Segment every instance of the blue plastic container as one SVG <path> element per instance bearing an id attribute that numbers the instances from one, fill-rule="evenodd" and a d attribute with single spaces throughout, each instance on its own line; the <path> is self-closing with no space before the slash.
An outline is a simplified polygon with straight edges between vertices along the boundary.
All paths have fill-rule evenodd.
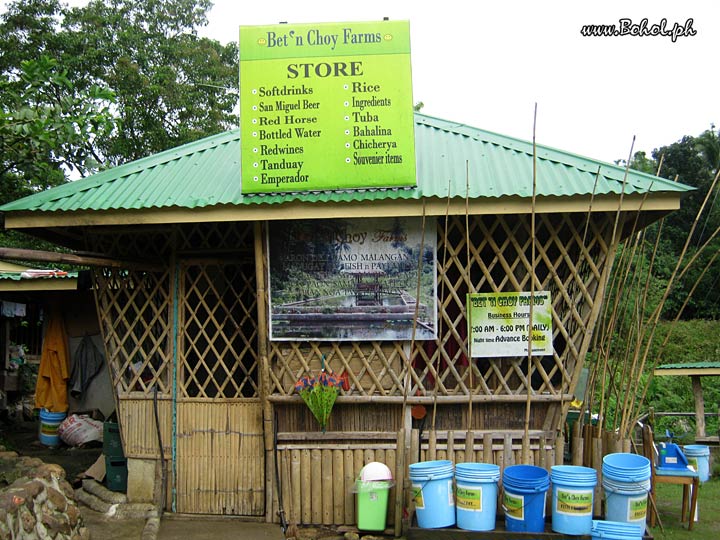
<path id="1" fill-rule="evenodd" d="M 664 470 L 665 469 L 675 470 L 680 469 L 687 469 L 688 461 L 685 455 L 675 443 L 666 443 L 662 442 L 658 444 L 658 469 Z"/>
<path id="2" fill-rule="evenodd" d="M 700 482 L 705 482 L 709 480 L 710 476 L 709 460 L 710 452 L 709 447 L 705 445 L 685 445 L 683 448 L 685 455 L 689 464 L 692 465 L 699 474 Z"/>
<path id="3" fill-rule="evenodd" d="M 453 488 L 454 465 L 450 460 L 438 460 L 434 461 L 420 462 L 409 465 L 409 475 L 411 483 L 417 521 L 420 528 L 437 528 L 453 526 L 456 521 L 456 511 Z"/>
<path id="4" fill-rule="evenodd" d="M 455 466 L 456 491 L 456 520 L 458 528 L 474 531 L 489 531 L 495 528 L 497 508 L 497 497 L 498 491 L 497 486 L 500 476 L 499 466 L 493 464 L 477 463 L 462 463 Z"/>
<path id="5" fill-rule="evenodd" d="M 545 532 L 545 501 L 550 482 L 549 474 L 545 469 L 530 465 L 514 465 L 505 468 L 503 475 L 503 507 L 505 514 L 505 526 L 507 531 L 516 532 Z"/>
<path id="6" fill-rule="evenodd" d="M 568 465 L 560 465 L 551 467 L 552 497 L 552 531 L 573 535 L 589 535 L 592 527 L 594 489 L 597 484 L 597 472 L 592 468 Z"/>
<path id="7" fill-rule="evenodd" d="M 642 533 L 645 529 L 645 524 L 647 513 L 647 500 L 651 485 L 651 465 L 649 460 L 643 456 L 629 453 L 617 453 L 604 456 L 602 468 L 603 476 L 602 484 L 604 489 L 606 505 L 606 511 L 605 516 L 608 521 L 622 522 L 634 525 Z"/>
<path id="8" fill-rule="evenodd" d="M 643 534 L 638 532 L 637 526 L 621 522 L 593 520 L 590 534 L 593 539 L 614 540 L 642 540 Z"/>
<path id="9" fill-rule="evenodd" d="M 58 430 L 59 426 L 67 416 L 67 412 L 51 412 L 46 410 L 45 408 L 41 408 L 39 416 L 40 421 L 39 432 L 39 439 L 42 444 L 51 447 L 55 447 L 59 445 L 60 441 Z"/>

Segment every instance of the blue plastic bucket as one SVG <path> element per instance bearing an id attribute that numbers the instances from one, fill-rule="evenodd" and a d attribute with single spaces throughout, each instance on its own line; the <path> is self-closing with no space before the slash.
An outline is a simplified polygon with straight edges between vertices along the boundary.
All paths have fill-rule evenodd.
<path id="1" fill-rule="evenodd" d="M 39 432 L 39 440 L 44 445 L 52 447 L 58 446 L 60 442 L 58 431 L 59 426 L 67 416 L 67 412 L 52 412 L 48 411 L 44 408 L 41 408 L 39 416 L 40 421 Z"/>
<path id="2" fill-rule="evenodd" d="M 638 532 L 637 526 L 621 522 L 593 520 L 591 526 L 591 530 L 590 534 L 593 539 L 614 540 L 642 540 L 643 534 Z"/>
<path id="3" fill-rule="evenodd" d="M 602 469 L 603 477 L 608 477 L 615 481 L 624 482 L 640 482 L 649 479 L 651 475 L 651 462 L 645 457 L 637 454 L 627 453 L 616 453 L 606 455 L 603 459 Z"/>
<path id="4" fill-rule="evenodd" d="M 456 491 L 456 516 L 457 526 L 462 529 L 474 531 L 489 531 L 495 528 L 497 508 L 497 486 L 500 476 L 499 466 L 493 464 L 477 463 L 462 463 L 455 466 Z"/>
<path id="5" fill-rule="evenodd" d="M 597 470 L 587 467 L 567 465 L 560 465 L 551 467 L 552 496 L 552 531 L 573 535 L 589 535 L 592 527 L 594 488 L 597 484 Z"/>
<path id="6" fill-rule="evenodd" d="M 545 469 L 530 465 L 514 465 L 505 468 L 503 475 L 503 507 L 505 514 L 505 526 L 507 531 L 516 532 L 545 532 L 545 501 L 550 482 L 549 474 Z"/>
<path id="7" fill-rule="evenodd" d="M 418 525 L 421 528 L 436 528 L 454 526 L 456 521 L 456 512 L 453 488 L 454 465 L 450 460 L 438 460 L 434 461 L 420 462 L 409 465 L 409 474 Z"/>
<path id="8" fill-rule="evenodd" d="M 606 505 L 605 517 L 609 521 L 621 522 L 633 524 L 643 533 L 647 514 L 648 495 L 651 487 L 651 464 L 649 460 L 641 455 L 629 453 L 615 453 L 606 455 L 603 460 L 602 470 L 603 476 L 602 484 L 604 489 Z"/>
<path id="9" fill-rule="evenodd" d="M 602 468 L 603 476 L 602 484 L 604 489 L 606 505 L 605 516 L 607 520 L 632 524 L 639 528 L 641 535 L 644 530 L 647 513 L 648 496 L 651 486 L 651 465 L 649 460 L 643 456 L 629 453 L 616 453 L 604 456 Z"/>
<path id="10" fill-rule="evenodd" d="M 688 464 L 693 466 L 699 474 L 699 478 L 701 482 L 705 482 L 709 480 L 710 476 L 709 460 L 710 452 L 709 447 L 705 445 L 685 445 L 683 448 L 684 453 L 688 460 Z"/>

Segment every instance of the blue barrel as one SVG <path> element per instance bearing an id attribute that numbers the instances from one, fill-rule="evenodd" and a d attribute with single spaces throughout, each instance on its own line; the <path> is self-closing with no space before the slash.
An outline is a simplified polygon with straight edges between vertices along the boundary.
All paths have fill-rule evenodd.
<path id="1" fill-rule="evenodd" d="M 683 451 L 688 460 L 688 464 L 693 466 L 698 473 L 700 482 L 705 482 L 709 480 L 710 476 L 709 460 L 710 452 L 709 447 L 705 445 L 684 445 Z"/>
<path id="2" fill-rule="evenodd" d="M 453 488 L 454 465 L 450 460 L 438 460 L 434 461 L 420 462 L 409 465 L 409 476 L 411 483 L 417 521 L 420 528 L 437 528 L 453 526 L 456 521 L 456 512 Z"/>
<path id="3" fill-rule="evenodd" d="M 58 430 L 59 426 L 67 416 L 67 412 L 51 412 L 42 407 L 39 416 L 40 420 L 39 433 L 39 439 L 42 444 L 51 447 L 55 447 L 59 445 L 60 441 Z"/>
<path id="4" fill-rule="evenodd" d="M 545 504 L 546 496 L 550 483 L 550 478 L 548 473 L 545 469 L 530 465 L 515 465 L 504 468 L 503 476 L 503 507 L 505 514 L 505 526 L 507 531 L 516 532 L 545 532 Z"/>
<path id="5" fill-rule="evenodd" d="M 604 489 L 606 505 L 606 520 L 631 524 L 644 533 L 647 513 L 648 496 L 651 486 L 651 465 L 649 460 L 643 456 L 629 453 L 617 453 L 606 455 L 603 459 L 602 471 L 603 475 L 602 484 Z"/>
<path id="6" fill-rule="evenodd" d="M 593 539 L 614 540 L 642 540 L 643 534 L 638 532 L 637 527 L 631 524 L 621 522 L 593 520 L 590 534 Z"/>
<path id="7" fill-rule="evenodd" d="M 597 484 L 597 470 L 587 467 L 567 465 L 559 465 L 551 467 L 552 499 L 552 530 L 556 532 L 573 535 L 589 535 L 592 527 L 594 489 Z"/>
<path id="8" fill-rule="evenodd" d="M 489 531 L 495 528 L 497 508 L 498 483 L 500 476 L 499 466 L 493 464 L 479 463 L 462 463 L 455 466 L 456 491 L 456 516 L 457 526 L 462 529 L 474 531 Z"/>

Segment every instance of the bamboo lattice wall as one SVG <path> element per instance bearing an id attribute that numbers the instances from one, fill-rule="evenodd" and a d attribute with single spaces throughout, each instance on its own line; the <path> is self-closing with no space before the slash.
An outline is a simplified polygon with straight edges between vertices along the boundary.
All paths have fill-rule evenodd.
<path id="1" fill-rule="evenodd" d="M 349 372 L 351 388 L 347 395 L 367 397 L 402 397 L 406 391 L 405 380 L 409 376 L 410 385 L 406 392 L 412 402 L 416 396 L 437 398 L 438 402 L 457 402 L 452 397 L 469 396 L 492 396 L 500 402 L 505 397 L 524 396 L 531 387 L 534 394 L 549 396 L 561 402 L 569 393 L 574 371 L 581 358 L 584 339 L 594 322 L 589 316 L 598 302 L 597 291 L 608 254 L 612 220 L 610 215 L 588 222 L 587 238 L 583 242 L 585 215 L 538 215 L 539 224 L 535 232 L 537 256 L 535 271 L 535 290 L 550 290 L 553 301 L 553 357 L 533 357 L 528 381 L 527 357 L 483 359 L 469 367 L 467 356 L 465 297 L 468 292 L 528 291 L 533 273 L 530 255 L 531 245 L 529 216 L 481 216 L 470 219 L 470 259 L 468 263 L 464 217 L 453 216 L 445 232 L 442 220 L 438 220 L 438 294 L 440 298 L 439 337 L 435 342 L 417 342 L 411 354 L 406 343 L 283 342 L 270 344 L 272 393 L 277 396 L 293 396 L 293 384 L 298 378 L 319 369 L 322 354 L 334 373 Z"/>

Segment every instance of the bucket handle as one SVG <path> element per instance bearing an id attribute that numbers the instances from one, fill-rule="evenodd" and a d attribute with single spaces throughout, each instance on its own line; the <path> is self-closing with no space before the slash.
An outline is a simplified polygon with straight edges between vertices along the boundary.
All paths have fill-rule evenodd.
<path id="1" fill-rule="evenodd" d="M 501 507 L 503 510 L 506 514 L 509 509 L 505 506 L 505 504 L 502 504 Z M 524 503 L 523 505 L 518 508 L 525 510 L 524 509 L 526 508 L 527 504 Z M 504 495 L 505 490 L 503 486 L 501 494 Z M 541 491 L 540 489 L 536 489 L 536 492 Z"/>

